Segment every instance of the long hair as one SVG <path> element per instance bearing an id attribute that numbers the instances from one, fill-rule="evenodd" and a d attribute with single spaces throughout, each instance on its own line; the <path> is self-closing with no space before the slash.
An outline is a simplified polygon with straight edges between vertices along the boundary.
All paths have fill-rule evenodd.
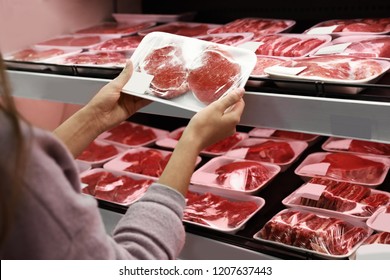
<path id="1" fill-rule="evenodd" d="M 10 180 L 10 186 L 4 186 L 4 180 L 0 179 L 0 245 L 2 245 L 6 238 L 14 219 L 15 211 L 18 206 L 17 203 L 21 197 L 22 191 L 23 174 L 25 170 L 26 150 L 26 144 L 22 132 L 20 122 L 22 118 L 18 112 L 15 103 L 11 94 L 11 87 L 8 79 L 4 62 L 0 52 L 0 112 L 2 112 L 1 117 L 3 116 L 8 119 L 12 129 L 9 135 L 0 135 L 0 137 L 7 137 L 14 143 L 15 147 L 13 158 L 14 159 L 9 161 L 11 165 L 4 166 L 0 163 L 0 174 L 5 174 Z"/>

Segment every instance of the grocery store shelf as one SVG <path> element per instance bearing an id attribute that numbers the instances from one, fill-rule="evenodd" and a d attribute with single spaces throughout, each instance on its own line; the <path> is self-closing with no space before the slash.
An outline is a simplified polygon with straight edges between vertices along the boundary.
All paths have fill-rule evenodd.
<path id="1" fill-rule="evenodd" d="M 390 132 L 388 121 L 390 114 L 390 103 L 387 102 L 323 97 L 261 92 L 247 90 L 245 97 L 246 107 L 241 120 L 241 125 L 269 127 L 280 129 L 297 131 L 330 136 L 340 136 L 384 142 L 390 142 Z M 110 80 L 105 79 L 49 74 L 8 70 L 15 96 L 36 99 L 43 99 L 68 103 L 79 104 L 86 104 L 98 90 Z M 183 118 L 191 118 L 195 113 L 164 104 L 155 102 L 141 110 L 142 112 Z"/>

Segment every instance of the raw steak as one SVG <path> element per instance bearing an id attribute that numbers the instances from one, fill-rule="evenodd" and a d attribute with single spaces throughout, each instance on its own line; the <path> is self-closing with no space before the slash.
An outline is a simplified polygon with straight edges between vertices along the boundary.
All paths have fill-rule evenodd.
<path id="1" fill-rule="evenodd" d="M 44 50 L 25 49 L 23 50 L 12 54 L 12 58 L 13 60 L 24 61 L 39 61 L 54 57 L 60 55 L 64 54 L 65 52 L 64 50 L 58 49 L 52 48 L 54 49 Z"/>
<path id="2" fill-rule="evenodd" d="M 259 163 L 255 162 L 237 161 L 239 162 L 233 162 L 219 167 L 215 172 L 218 176 L 216 179 L 217 183 L 226 188 L 244 191 L 256 189 L 257 188 L 270 178 L 269 170 L 265 167 Z"/>
<path id="3" fill-rule="evenodd" d="M 365 240 L 363 244 L 390 244 L 390 232 L 380 232 L 382 233 L 377 233 L 372 235 Z"/>
<path id="4" fill-rule="evenodd" d="M 133 50 L 138 47 L 139 44 L 143 38 L 142 36 L 128 36 L 130 37 L 125 37 L 109 39 L 93 49 L 93 50 L 104 51 L 126 51 Z"/>
<path id="5" fill-rule="evenodd" d="M 352 154 L 338 153 L 332 153 L 325 156 L 325 158 L 320 162 L 329 163 L 330 165 L 327 171 L 326 175 L 335 179 L 352 181 L 353 182 L 372 183 L 376 182 L 385 170 L 384 164 L 380 162 L 367 159 Z"/>
<path id="6" fill-rule="evenodd" d="M 343 19 L 331 20 L 321 23 L 316 26 L 317 27 L 329 26 L 338 25 L 336 29 L 332 32 L 348 32 L 379 33 L 386 32 L 390 31 L 390 18 L 366 18 L 364 19 Z"/>
<path id="7" fill-rule="evenodd" d="M 186 207 L 184 211 L 183 220 L 190 221 L 202 224 L 208 224 L 204 221 L 209 221 L 223 229 L 234 228 L 238 227 L 241 224 L 254 212 L 258 209 L 258 205 L 254 202 L 250 201 L 231 201 L 227 199 L 211 193 L 200 194 L 189 191 L 187 193 Z"/>
<path id="8" fill-rule="evenodd" d="M 95 141 L 92 141 L 87 147 L 77 158 L 77 159 L 91 162 L 101 161 L 100 160 L 108 159 L 118 154 L 119 152 L 117 148 L 113 145 L 107 144 L 103 145 L 99 144 Z"/>
<path id="9" fill-rule="evenodd" d="M 204 149 L 206 150 L 203 151 L 214 153 L 222 153 L 226 152 L 230 149 L 240 141 L 242 140 L 242 139 L 239 133 L 234 133 L 234 134 L 222 140 L 221 140 L 214 144 Z"/>
<path id="10" fill-rule="evenodd" d="M 362 153 L 379 155 L 390 156 L 390 144 L 380 143 L 368 141 L 353 139 L 350 144 L 349 149 L 349 151 L 354 152 Z"/>
<path id="11" fill-rule="evenodd" d="M 134 33 L 140 30 L 147 28 L 151 26 L 151 24 L 146 22 L 147 23 L 129 24 L 107 23 L 106 23 L 91 27 L 80 30 L 77 31 L 76 34 L 129 34 Z"/>
<path id="12" fill-rule="evenodd" d="M 64 37 L 51 39 L 43 42 L 39 43 L 39 45 L 63 46 L 85 47 L 96 44 L 101 42 L 101 38 L 98 36 L 88 36 L 78 37 L 70 36 L 66 36 Z"/>
<path id="13" fill-rule="evenodd" d="M 199 37 L 199 39 L 206 41 L 212 42 L 220 44 L 228 45 L 233 46 L 242 41 L 242 40 L 246 38 L 242 35 L 218 36 L 218 34 L 211 34 L 211 35 Z"/>
<path id="14" fill-rule="evenodd" d="M 373 57 L 386 58 L 390 58 L 390 36 L 386 37 L 380 37 L 371 39 L 361 40 L 355 42 L 351 42 L 351 44 L 342 52 L 347 54 L 362 57 Z"/>
<path id="15" fill-rule="evenodd" d="M 305 141 L 309 141 L 313 139 L 313 137 L 316 137 L 316 135 L 289 131 L 277 130 L 270 136 L 274 137 L 286 139 L 300 140 Z"/>
<path id="16" fill-rule="evenodd" d="M 259 232 L 259 236 L 263 239 L 274 241 L 295 247 L 302 248 L 329 255 L 342 255 L 347 254 L 360 242 L 368 235 L 367 229 L 360 227 L 356 227 L 340 219 L 321 216 L 311 213 L 302 212 L 295 210 L 287 210 L 275 215 L 270 221 L 269 220 Z"/>
<path id="17" fill-rule="evenodd" d="M 152 150 L 143 151 L 132 153 L 128 153 L 123 156 L 122 159 L 125 162 L 132 162 L 131 166 L 128 167 L 124 170 L 135 173 L 142 174 L 154 177 L 159 177 L 162 173 L 170 158 L 171 154 L 167 154 L 165 157 L 160 151 L 150 149 Z"/>
<path id="18" fill-rule="evenodd" d="M 158 97 L 169 99 L 180 96 L 188 91 L 188 85 L 187 81 L 188 71 L 185 65 L 185 63 L 180 46 L 174 45 L 169 45 L 155 49 L 154 49 L 146 56 L 144 60 L 139 66 L 139 71 L 149 74 L 154 76 L 150 87 L 152 94 Z"/>
<path id="19" fill-rule="evenodd" d="M 207 105 L 216 100 L 238 83 L 241 75 L 241 68 L 239 64 L 233 60 L 233 58 L 226 52 L 216 47 L 208 47 L 193 61 L 189 71 L 188 80 L 189 87 L 198 100 Z"/>
<path id="20" fill-rule="evenodd" d="M 104 171 L 100 172 L 94 173 L 93 174 L 82 177 L 81 180 L 82 183 L 87 184 L 87 187 L 83 188 L 82 191 L 84 193 L 90 194 L 91 195 L 95 195 L 95 188 L 97 184 L 101 179 L 113 177 L 113 176 L 111 173 Z"/>
<path id="21" fill-rule="evenodd" d="M 64 61 L 66 64 L 87 65 L 124 65 L 126 62 L 126 57 L 123 53 L 119 52 L 100 52 L 98 53 L 83 53 L 67 57 Z"/>
<path id="22" fill-rule="evenodd" d="M 278 164 L 282 164 L 286 163 L 290 161 L 294 158 L 295 154 L 291 147 L 289 143 L 285 142 L 278 142 L 270 140 L 256 145 L 248 146 L 248 150 L 246 154 L 245 159 L 252 160 L 269 162 Z"/>
<path id="23" fill-rule="evenodd" d="M 251 74 L 253 76 L 267 76 L 267 75 L 264 71 L 265 68 L 280 64 L 286 60 L 283 59 L 267 57 L 257 56 L 257 59 L 255 67 Z"/>
<path id="24" fill-rule="evenodd" d="M 127 145 L 132 146 L 136 146 L 148 144 L 152 141 L 156 140 L 157 136 L 152 129 L 139 125 L 132 124 L 128 122 L 124 122 L 116 127 L 108 131 L 108 132 L 112 134 L 104 138 L 105 140 L 109 140 Z"/>

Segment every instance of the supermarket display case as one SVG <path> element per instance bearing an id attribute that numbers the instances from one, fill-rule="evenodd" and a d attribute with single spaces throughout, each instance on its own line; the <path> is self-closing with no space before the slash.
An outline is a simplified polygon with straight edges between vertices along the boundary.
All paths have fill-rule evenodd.
<path id="1" fill-rule="evenodd" d="M 265 206 L 247 223 L 243 229 L 234 234 L 220 232 L 185 223 L 187 234 L 187 243 L 180 257 L 184 259 L 303 259 L 317 259 L 322 257 L 306 252 L 301 252 L 255 240 L 253 236 L 267 221 L 284 208 L 282 200 L 304 183 L 301 178 L 294 174 L 294 170 L 308 154 L 319 151 L 327 136 L 345 137 L 390 143 L 390 129 L 388 123 L 390 115 L 390 72 L 377 83 L 364 85 L 365 90 L 360 94 L 340 94 L 327 92 L 328 86 L 344 86 L 336 83 L 312 82 L 297 82 L 309 87 L 305 90 L 275 87 L 273 83 L 278 80 L 267 78 L 251 78 L 246 85 L 246 93 L 244 98 L 246 105 L 238 130 L 246 133 L 254 127 L 264 127 L 315 134 L 323 136 L 306 150 L 300 158 L 263 190 L 257 194 L 266 200 Z M 283 2 L 283 9 L 276 3 L 260 3 L 256 1 L 242 1 L 240 7 L 221 1 L 170 1 L 162 6 L 155 1 L 144 0 L 142 4 L 142 13 L 176 13 L 196 11 L 195 20 L 200 22 L 223 23 L 239 17 L 256 16 L 275 18 L 292 18 L 298 22 L 293 32 L 301 32 L 315 23 L 326 19 L 349 16 L 349 18 L 370 17 L 388 17 L 390 9 L 388 1 L 375 0 L 371 2 L 346 0 L 338 1 L 329 1 L 325 4 L 306 1 Z M 10 68 L 8 72 L 15 96 L 36 99 L 41 99 L 76 104 L 86 104 L 97 91 L 117 73 L 99 77 L 59 74 L 49 68 L 42 71 L 24 71 Z M 129 119 L 133 121 L 171 131 L 179 127 L 185 126 L 194 113 L 186 110 L 160 103 L 154 102 Z M 108 231 L 110 231 L 115 223 L 128 208 L 103 201 L 99 201 L 99 206 Z M 388 175 L 384 182 L 378 189 L 390 192 L 390 179 Z M 117 10 L 120 6 L 114 1 L 113 12 L 126 12 L 126 10 Z M 258 81 L 266 82 L 260 87 L 256 85 Z M 202 158 L 202 165 L 207 162 L 208 158 Z M 295 83 L 282 79 L 278 82 Z M 213 255 L 210 255 L 210 248 L 214 248 Z"/>

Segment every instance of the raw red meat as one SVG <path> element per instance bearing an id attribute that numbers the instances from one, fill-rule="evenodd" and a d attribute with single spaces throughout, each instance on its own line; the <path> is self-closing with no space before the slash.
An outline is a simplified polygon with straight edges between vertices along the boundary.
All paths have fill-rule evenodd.
<path id="1" fill-rule="evenodd" d="M 285 61 L 284 60 L 284 59 L 275 58 L 267 57 L 257 56 L 257 59 L 255 67 L 251 74 L 251 75 L 258 76 L 265 76 L 267 75 L 264 71 L 265 68 L 280 64 Z"/>
<path id="2" fill-rule="evenodd" d="M 261 37 L 255 40 L 255 41 L 264 43 L 260 45 L 256 51 L 257 56 L 258 55 L 281 56 L 286 57 L 301 57 L 306 55 L 318 47 L 326 42 L 324 39 L 309 37 L 306 38 L 302 36 L 298 37 L 294 37 L 290 35 L 266 35 L 268 36 Z"/>
<path id="3" fill-rule="evenodd" d="M 91 162 L 101 161 L 100 160 L 108 159 L 118 154 L 119 153 L 118 149 L 114 146 L 109 144 L 102 145 L 97 143 L 96 141 L 92 141 L 87 147 L 77 158 L 77 159 Z"/>
<path id="4" fill-rule="evenodd" d="M 125 37 L 109 39 L 93 49 L 93 50 L 104 51 L 126 51 L 133 50 L 138 47 L 139 44 L 143 38 L 142 36 L 128 36 L 130 37 Z"/>
<path id="5" fill-rule="evenodd" d="M 159 151 L 150 149 L 152 150 L 143 151 L 132 153 L 128 153 L 123 156 L 122 159 L 125 162 L 130 162 L 133 164 L 124 170 L 126 171 L 142 174 L 154 177 L 158 177 L 161 175 L 167 164 L 171 155 L 170 153 L 165 156 Z"/>
<path id="6" fill-rule="evenodd" d="M 91 65 L 112 65 L 110 64 L 119 65 L 123 65 L 125 64 L 127 59 L 125 55 L 123 53 L 119 52 L 100 52 L 98 53 L 83 53 L 70 56 L 66 58 L 64 62 L 67 64 L 75 64 L 80 65 L 84 64 Z"/>
<path id="7" fill-rule="evenodd" d="M 379 155 L 390 156 L 390 144 L 380 143 L 368 141 L 353 139 L 350 144 L 349 149 L 349 151 L 353 152 L 371 154 Z"/>
<path id="8" fill-rule="evenodd" d="M 39 61 L 50 58 L 60 55 L 64 54 L 65 52 L 64 50 L 58 49 L 52 48 L 54 49 L 43 50 L 25 49 L 16 53 L 12 54 L 12 58 L 13 60 L 26 61 Z"/>
<path id="9" fill-rule="evenodd" d="M 288 67 L 307 67 L 296 76 L 313 77 L 317 77 L 329 79 L 346 80 L 362 80 L 375 77 L 383 72 L 383 68 L 379 62 L 371 59 L 343 56 L 337 56 L 327 55 L 327 56 L 303 58 L 287 61 L 282 63 L 281 66 Z"/>
<path id="10" fill-rule="evenodd" d="M 326 175 L 335 179 L 361 182 L 368 183 L 375 183 L 385 170 L 384 164 L 380 162 L 367 159 L 352 154 L 338 153 L 331 153 L 326 155 L 324 159 L 320 162 L 329 163 L 330 165 L 327 171 Z"/>
<path id="11" fill-rule="evenodd" d="M 316 26 L 317 27 L 329 26 L 338 25 L 338 27 L 332 32 L 348 32 L 379 33 L 386 32 L 390 31 L 390 18 L 365 18 L 363 19 L 343 19 L 331 20 L 321 23 Z"/>
<path id="12" fill-rule="evenodd" d="M 151 90 L 154 95 L 161 98 L 170 99 L 182 95 L 188 91 L 188 85 L 187 81 L 188 71 L 185 65 L 185 63 L 180 46 L 174 45 L 170 45 L 154 49 L 146 56 L 144 60 L 139 66 L 139 71 L 152 75 L 155 75 L 151 83 Z"/>
<path id="13" fill-rule="evenodd" d="M 104 171 L 100 172 L 94 173 L 93 174 L 82 177 L 81 180 L 82 183 L 87 184 L 87 187 L 83 188 L 82 190 L 83 192 L 88 194 L 95 195 L 95 188 L 99 180 L 112 177 L 113 176 L 111 173 Z"/>
<path id="14" fill-rule="evenodd" d="M 265 224 L 263 228 L 259 231 L 259 236 L 263 239 L 270 240 L 289 245 L 310 250 L 321 253 L 331 255 L 342 255 L 347 254 L 360 242 L 368 235 L 367 229 L 360 227 L 356 227 L 340 219 L 320 216 L 310 213 L 302 212 L 295 210 L 287 210 L 278 214 Z"/>
<path id="15" fill-rule="evenodd" d="M 187 221 L 191 221 L 202 224 L 208 224 L 203 220 L 210 221 L 214 224 L 218 224 L 222 228 L 233 228 L 237 227 L 241 224 L 254 212 L 258 209 L 258 205 L 254 202 L 250 201 L 231 201 L 225 198 L 210 193 L 200 194 L 194 192 L 188 191 L 186 197 L 187 199 L 183 219 Z"/>
<path id="16" fill-rule="evenodd" d="M 382 233 L 377 233 L 372 235 L 365 240 L 363 244 L 390 244 L 390 232 L 380 232 Z"/>
<path id="17" fill-rule="evenodd" d="M 280 164 L 286 163 L 290 161 L 294 158 L 295 154 L 291 147 L 289 143 L 285 142 L 278 142 L 270 140 L 265 142 L 251 146 L 247 146 L 249 148 L 246 154 L 245 159 L 269 162 L 273 163 Z"/>
<path id="18" fill-rule="evenodd" d="M 280 138 L 297 140 L 308 141 L 312 139 L 317 135 L 315 135 L 297 132 L 287 131 L 279 130 L 277 130 L 270 136 Z"/>
<path id="19" fill-rule="evenodd" d="M 240 190 L 252 190 L 257 188 L 270 178 L 270 174 L 269 170 L 260 163 L 256 162 L 237 161 L 220 166 L 215 172 L 218 176 L 216 179 L 217 183 L 224 187 L 231 189 Z"/>
<path id="20" fill-rule="evenodd" d="M 227 52 L 223 51 L 216 47 L 208 47 L 193 61 L 192 67 L 191 65 L 188 76 L 188 81 L 189 87 L 199 101 L 207 105 L 216 100 L 220 97 L 239 81 L 241 74 L 241 68 L 239 64 L 235 62 Z"/>
<path id="21" fill-rule="evenodd" d="M 219 36 L 216 34 L 212 34 L 214 35 L 211 35 L 199 37 L 199 39 L 206 41 L 212 42 L 220 44 L 231 45 L 229 46 L 234 45 L 241 41 L 245 38 L 243 35 L 234 35 L 228 36 L 228 35 L 221 37 L 223 36 Z"/>
<path id="22" fill-rule="evenodd" d="M 254 39 L 262 35 L 269 34 L 278 33 L 284 30 L 289 27 L 289 22 L 282 20 L 265 19 L 255 18 L 241 18 L 243 19 L 238 19 L 226 24 L 222 26 L 211 30 L 210 33 L 214 34 L 217 33 L 237 33 L 250 32 L 254 33 Z"/>
<path id="23" fill-rule="evenodd" d="M 157 139 L 157 136 L 153 130 L 149 128 L 139 125 L 132 124 L 128 122 L 124 122 L 107 132 L 112 134 L 104 138 L 105 139 L 131 146 L 136 146 L 140 145 L 147 144 Z"/>
<path id="24" fill-rule="evenodd" d="M 107 23 L 106 23 L 91 27 L 80 30 L 77 31 L 76 34 L 128 34 L 133 33 L 151 26 L 151 24 L 146 22 L 146 23 L 129 24 Z"/>
<path id="25" fill-rule="evenodd" d="M 206 24 L 198 24 L 176 23 L 171 23 L 157 28 L 153 28 L 153 31 L 156 31 L 168 33 L 184 36 L 191 37 L 201 36 L 207 34 L 207 31 L 211 28 Z"/>
<path id="26" fill-rule="evenodd" d="M 88 36 L 78 37 L 70 36 L 66 36 L 64 37 L 51 39 L 43 42 L 39 43 L 39 45 L 43 45 L 62 46 L 69 46 L 80 47 L 84 47 L 96 44 L 101 42 L 101 38 L 98 36 Z"/>
<path id="27" fill-rule="evenodd" d="M 206 148 L 205 149 L 204 151 L 214 153 L 222 153 L 226 152 L 230 149 L 240 141 L 242 140 L 242 139 L 239 133 L 234 133 L 234 134 L 224 139 L 217 142 L 218 143 L 213 144 Z"/>
<path id="28" fill-rule="evenodd" d="M 373 57 L 386 58 L 390 58 L 390 37 L 379 37 L 377 38 L 361 40 L 355 42 L 351 42 L 351 44 L 342 52 L 351 55 L 362 57 Z"/>

